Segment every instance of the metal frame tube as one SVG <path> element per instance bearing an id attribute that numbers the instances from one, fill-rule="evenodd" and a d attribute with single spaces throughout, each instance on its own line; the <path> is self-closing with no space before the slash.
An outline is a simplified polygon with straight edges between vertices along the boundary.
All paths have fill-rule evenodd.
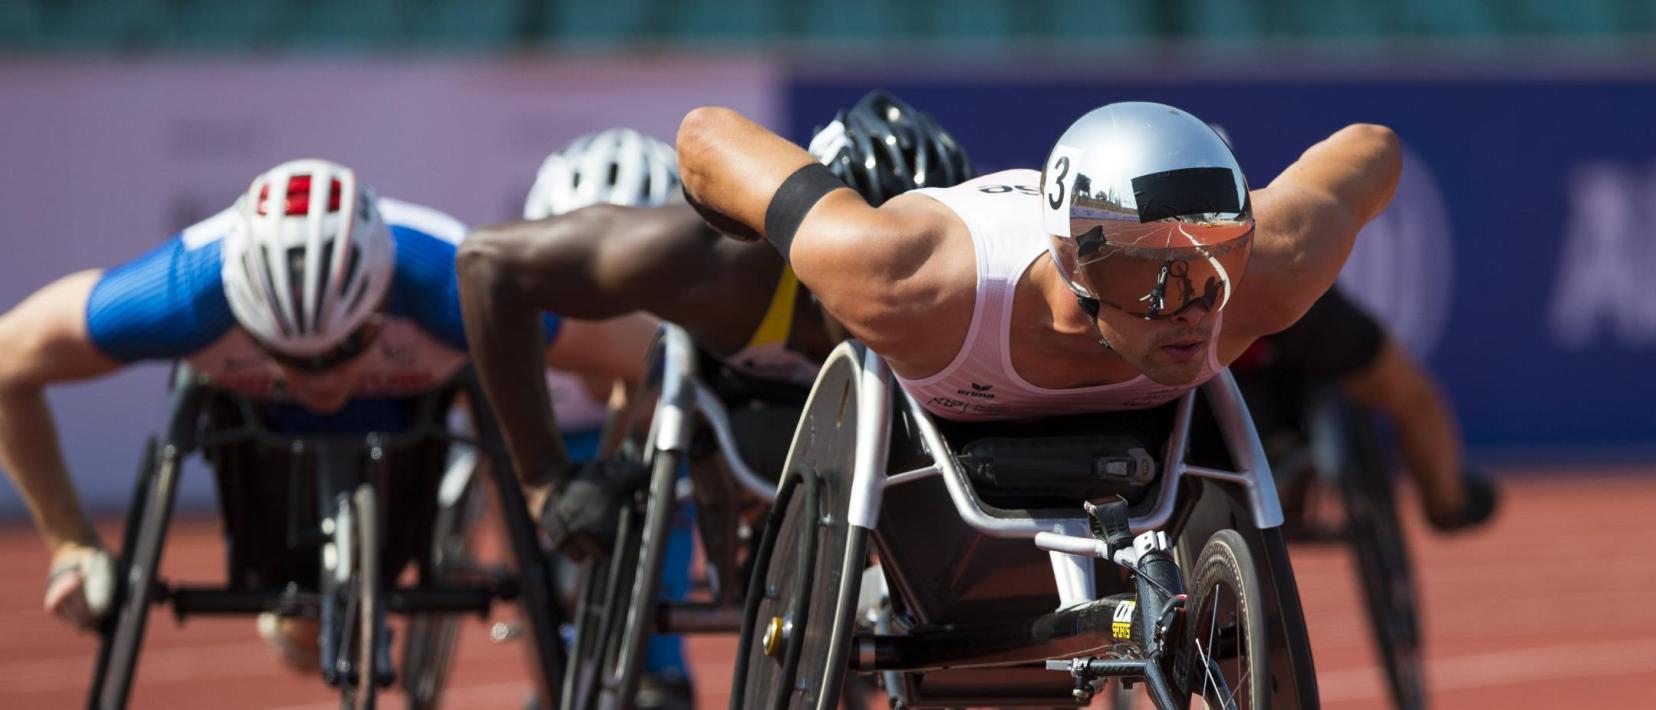
<path id="1" fill-rule="evenodd" d="M 1128 520 L 1134 534 L 1166 527 L 1175 512 L 1179 483 L 1185 475 L 1210 478 L 1241 486 L 1245 490 L 1256 526 L 1263 529 L 1281 526 L 1283 515 L 1270 468 L 1247 409 L 1231 374 L 1227 369 L 1201 388 L 1211 403 L 1222 436 L 1237 470 L 1230 471 L 1187 464 L 1185 454 L 1194 407 L 1195 390 L 1185 393 L 1178 402 L 1163 458 L 1163 475 L 1155 502 L 1149 513 Z M 967 524 L 985 534 L 1000 537 L 1033 537 L 1040 532 L 1092 541 L 1085 517 L 1040 517 L 1023 514 L 999 514 L 977 499 L 970 482 L 956 464 L 951 450 L 919 403 L 905 393 L 903 397 L 927 450 L 934 454 L 934 468 L 942 475 L 956 511 Z M 932 474 L 930 469 L 919 469 L 885 481 L 887 486 Z M 1057 537 L 1047 538 L 1057 544 Z"/>

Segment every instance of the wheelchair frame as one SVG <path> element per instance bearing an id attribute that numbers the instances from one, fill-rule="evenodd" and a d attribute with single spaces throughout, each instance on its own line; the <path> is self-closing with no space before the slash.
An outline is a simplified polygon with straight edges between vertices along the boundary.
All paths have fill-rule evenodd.
<path id="1" fill-rule="evenodd" d="M 1048 552 L 1059 608 L 1036 619 L 987 626 L 960 618 L 929 628 L 925 610 L 906 598 L 903 605 L 920 618 L 910 626 L 928 627 L 925 635 L 859 632 L 852 627 L 842 586 L 830 646 L 835 654 L 825 661 L 829 669 L 846 665 L 859 672 L 900 673 L 903 689 L 888 689 L 910 703 L 956 705 L 1074 702 L 1069 693 L 1031 692 L 1028 697 L 951 695 L 928 697 L 912 680 L 918 672 L 1022 667 L 1054 659 L 1067 659 L 1114 645 L 1109 620 L 1118 599 L 1097 597 L 1096 561 L 1111 554 L 1092 533 L 1088 516 L 1055 511 L 1002 510 L 984 501 L 957 463 L 948 441 L 917 402 L 905 392 L 894 393 L 886 363 L 861 345 L 846 342 L 827 359 L 796 432 L 785 475 L 828 476 L 840 465 L 808 447 L 802 460 L 801 446 L 821 423 L 812 421 L 818 396 L 839 397 L 839 420 L 846 418 L 846 398 L 854 396 L 856 434 L 850 460 L 848 552 L 838 579 L 862 579 L 867 539 L 880 550 L 881 568 L 896 597 L 914 596 L 916 582 L 892 567 L 899 556 L 891 554 L 880 522 L 887 493 L 931 479 L 940 479 L 949 501 L 928 499 L 927 509 L 904 509 L 903 517 L 923 519 L 950 507 L 969 533 L 992 539 L 1026 539 Z M 1128 520 L 1134 534 L 1184 527 L 1196 503 L 1180 493 L 1193 486 L 1230 488 L 1272 559 L 1265 561 L 1273 580 L 1266 583 L 1283 616 L 1301 619 L 1285 652 L 1272 647 L 1272 658 L 1283 652 L 1297 680 L 1286 696 L 1305 706 L 1315 706 L 1315 680 L 1297 597 L 1278 529 L 1284 518 L 1269 466 L 1235 381 L 1226 370 L 1203 387 L 1234 468 L 1230 470 L 1189 464 L 1186 454 L 1197 392 L 1186 393 L 1177 403 L 1153 505 Z M 908 422 L 931 464 L 890 473 L 888 469 L 895 410 L 892 399 L 900 394 Z M 1159 673 L 1138 662 L 1094 660 L 1092 674 L 1107 676 Z M 1155 629 L 1164 605 L 1139 604 L 1135 625 Z M 839 376 L 847 379 L 845 395 L 823 391 L 840 387 Z M 746 656 L 738 659 L 738 683 L 746 672 Z M 852 582 L 848 590 L 855 599 L 859 583 Z M 754 584 L 764 584 L 762 573 L 755 571 Z M 837 376 L 834 370 L 850 365 L 851 371 Z M 779 682 L 793 684 L 791 674 Z"/>
<path id="2" fill-rule="evenodd" d="M 650 371 L 634 400 L 656 399 L 639 455 L 651 474 L 642 508 L 624 509 L 614 557 L 584 569 L 575 640 L 570 654 L 559 705 L 576 709 L 626 707 L 636 691 L 644 647 L 650 634 L 737 633 L 741 626 L 739 598 L 710 602 L 669 602 L 658 599 L 668 527 L 679 502 L 677 472 L 689 457 L 698 421 L 706 424 L 718 446 L 725 467 L 742 490 L 768 503 L 776 496 L 776 487 L 753 470 L 740 451 L 727 408 L 716 391 L 699 377 L 697 348 L 689 334 L 678 326 L 663 323 L 649 352 Z M 718 590 L 742 589 L 745 578 L 719 564 Z M 704 510 L 703 525 L 734 524 L 731 520 L 709 520 Z M 615 569 L 615 561 L 632 566 L 631 570 Z M 621 418 L 630 423 L 634 411 Z"/>
<path id="3" fill-rule="evenodd" d="M 280 589 L 245 590 L 232 587 L 168 586 L 157 574 L 185 457 L 225 444 L 250 442 L 284 451 L 318 453 L 318 523 L 334 495 L 356 485 L 352 478 L 368 483 L 383 477 L 387 450 L 429 439 L 468 446 L 487 457 L 518 574 L 472 585 L 423 585 L 410 588 L 390 586 L 395 580 L 381 580 L 376 623 L 379 629 L 372 682 L 384 686 L 390 681 L 388 635 L 384 633 L 384 613 L 488 612 L 495 600 L 518 600 L 533 624 L 539 683 L 556 688 L 561 677 L 563 653 L 550 587 L 550 572 L 527 508 L 484 397 L 469 368 L 463 369 L 441 388 L 420 398 L 414 428 L 393 434 L 281 435 L 262 428 L 247 398 L 228 392 L 242 414 L 243 426 L 216 432 L 199 431 L 205 405 L 214 389 L 185 366 L 176 371 L 167 424 L 161 443 L 150 440 L 126 523 L 118 567 L 116 605 L 100 629 L 101 641 L 89 694 L 88 707 L 119 708 L 127 705 L 150 605 L 168 604 L 180 622 L 189 615 L 249 615 L 268 611 L 320 614 L 328 627 L 332 580 L 325 564 L 319 581 L 324 589 L 314 592 Z M 448 431 L 435 403 L 450 392 L 465 393 L 477 438 Z M 324 677 L 333 684 L 338 666 L 328 663 L 341 649 L 328 647 L 336 635 L 324 627 Z M 338 467 L 344 455 L 365 455 L 371 464 L 355 473 Z M 304 475 L 296 455 L 292 475 Z M 329 533 L 302 541 L 320 544 Z M 290 543 L 299 527 L 290 519 Z"/>
<path id="4" fill-rule="evenodd" d="M 662 363 L 660 400 L 653 416 L 647 440 L 659 455 L 668 454 L 682 459 L 688 455 L 696 421 L 705 423 L 714 436 L 723 462 L 743 490 L 767 503 L 776 500 L 776 486 L 747 462 L 740 449 L 728 410 L 718 394 L 701 379 L 697 364 L 697 349 L 690 335 L 678 326 L 664 323 L 649 357 Z M 739 608 L 714 604 L 661 602 L 655 629 L 662 633 L 734 633 L 740 630 Z M 738 589 L 744 580 L 737 579 Z"/>

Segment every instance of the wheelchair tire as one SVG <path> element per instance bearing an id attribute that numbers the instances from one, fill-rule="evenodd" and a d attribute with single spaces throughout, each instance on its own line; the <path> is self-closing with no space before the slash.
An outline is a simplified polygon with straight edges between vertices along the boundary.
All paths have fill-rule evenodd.
<path id="1" fill-rule="evenodd" d="M 1349 407 L 1345 413 L 1347 456 L 1338 478 L 1346 522 L 1346 537 L 1350 541 L 1370 623 L 1395 706 L 1401 710 L 1415 710 L 1425 707 L 1426 701 L 1414 580 L 1405 540 L 1402 535 L 1389 473 L 1372 420 L 1364 413 Z"/>
<path id="2" fill-rule="evenodd" d="M 452 613 L 420 613 L 410 617 L 404 636 L 401 683 L 410 710 L 432 710 L 438 706 L 454 657 L 459 634 L 459 615 Z M 440 583 L 448 583 L 465 578 L 476 565 L 471 548 L 471 533 L 481 513 L 482 501 L 477 478 L 474 471 L 462 492 L 452 505 L 439 506 L 433 530 L 433 540 L 427 572 Z"/>
<path id="3" fill-rule="evenodd" d="M 651 463 L 648 485 L 638 489 L 623 511 L 614 551 L 608 559 L 591 564 L 575 610 L 575 643 L 570 654 L 562 707 L 572 710 L 608 710 L 631 707 L 639 685 L 645 651 L 654 629 L 670 525 L 677 508 L 676 485 L 681 456 L 672 452 L 657 452 Z"/>
<path id="4" fill-rule="evenodd" d="M 564 616 L 553 585 L 552 562 L 541 543 L 541 531 L 530 515 L 521 489 L 505 454 L 492 454 L 485 466 L 494 491 L 515 571 L 513 582 L 518 610 L 528 625 L 532 679 L 540 698 L 554 697 L 561 687 L 565 664 L 565 649 L 560 629 Z"/>
<path id="5" fill-rule="evenodd" d="M 351 571 L 353 579 L 355 616 L 349 620 L 355 624 L 351 660 L 353 671 L 342 685 L 341 707 L 345 710 L 373 710 L 376 706 L 379 675 L 376 662 L 377 653 L 384 630 L 381 591 L 382 572 L 380 563 L 382 539 L 377 501 L 374 489 L 365 483 L 356 489 L 352 497 L 356 559 L 355 569 Z"/>
<path id="6" fill-rule="evenodd" d="M 156 587 L 156 576 L 175 497 L 177 481 L 181 469 L 178 452 L 172 447 L 158 449 L 153 438 L 146 448 L 136 489 L 124 528 L 120 557 L 117 563 L 115 604 L 100 626 L 100 647 L 89 692 L 88 707 L 110 710 L 126 706 Z"/>
<path id="7" fill-rule="evenodd" d="M 451 666 L 459 631 L 457 615 L 427 613 L 417 615 L 410 619 L 404 633 L 402 687 L 410 710 L 429 710 L 437 707 Z"/>
<path id="8" fill-rule="evenodd" d="M 1271 674 L 1268 666 L 1269 644 L 1258 570 L 1247 542 L 1235 530 L 1218 530 L 1207 542 L 1190 573 L 1184 640 L 1180 648 L 1185 676 L 1184 686 L 1207 710 L 1256 709 L 1271 707 Z"/>
<path id="9" fill-rule="evenodd" d="M 755 566 L 738 647 L 736 672 L 732 682 L 731 708 L 811 708 L 827 710 L 838 708 L 846 671 L 845 660 L 860 579 L 860 563 L 866 559 L 866 533 L 844 522 L 849 500 L 849 475 L 823 476 L 809 470 L 787 476 L 767 523 Z M 844 570 L 854 566 L 858 573 L 847 575 Z"/>
<path id="10" fill-rule="evenodd" d="M 1253 607 L 1263 618 L 1261 642 L 1265 644 L 1265 668 L 1269 682 L 1257 686 L 1269 690 L 1256 708 L 1290 709 L 1319 707 L 1316 676 L 1305 620 L 1281 528 L 1258 529 L 1252 525 L 1252 515 L 1240 491 L 1233 486 L 1204 479 L 1192 493 L 1200 496 L 1193 512 L 1180 531 L 1176 554 L 1190 598 L 1186 605 L 1192 621 L 1197 602 L 1195 585 L 1208 544 L 1222 531 L 1229 531 L 1227 546 L 1244 548 L 1258 586 Z M 1169 679 L 1180 684 L 1180 675 Z M 1193 672 L 1187 665 L 1183 671 Z"/>

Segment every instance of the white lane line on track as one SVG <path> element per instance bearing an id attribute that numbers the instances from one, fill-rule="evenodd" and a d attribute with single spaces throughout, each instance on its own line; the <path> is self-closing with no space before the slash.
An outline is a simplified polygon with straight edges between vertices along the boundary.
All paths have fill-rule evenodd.
<path id="1" fill-rule="evenodd" d="M 1656 672 L 1656 639 L 1639 639 L 1628 641 L 1570 644 L 1552 644 L 1533 648 L 1493 653 L 1426 659 L 1427 688 L 1433 692 L 1511 685 L 1515 683 Z M 1383 698 L 1388 692 L 1382 687 L 1379 667 L 1369 666 L 1363 668 L 1318 673 L 1319 694 L 1323 702 L 1339 702 Z"/>

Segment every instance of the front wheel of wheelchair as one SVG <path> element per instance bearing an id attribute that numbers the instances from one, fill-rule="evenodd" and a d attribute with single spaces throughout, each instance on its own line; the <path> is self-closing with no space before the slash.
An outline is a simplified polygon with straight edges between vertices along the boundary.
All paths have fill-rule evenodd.
<path id="1" fill-rule="evenodd" d="M 1339 485 L 1346 517 L 1345 533 L 1351 543 L 1372 630 L 1386 673 L 1395 706 L 1401 710 L 1412 710 L 1426 706 L 1424 675 L 1420 655 L 1418 618 L 1412 570 L 1398 517 L 1391 480 L 1372 420 L 1360 411 L 1347 411 L 1345 419 L 1350 458 L 1340 472 Z"/>
<path id="2" fill-rule="evenodd" d="M 1209 544 L 1221 538 L 1227 550 L 1247 550 L 1234 556 L 1248 561 L 1245 568 L 1239 563 L 1236 569 L 1252 569 L 1249 613 L 1258 612 L 1246 619 L 1262 623 L 1254 627 L 1261 630 L 1248 642 L 1263 644 L 1264 660 L 1251 670 L 1265 673 L 1266 682 L 1257 684 L 1259 705 L 1240 700 L 1237 707 L 1287 709 L 1319 707 L 1317 680 L 1305 620 L 1286 544 L 1280 527 L 1256 528 L 1242 489 L 1212 480 L 1193 484 L 1184 494 L 1196 496 L 1196 503 L 1179 534 L 1176 552 L 1187 591 L 1186 627 L 1197 621 L 1197 581 L 1209 557 Z M 1169 681 L 1200 680 L 1190 674 L 1200 671 L 1185 664 L 1191 657 L 1182 655 Z M 1190 692 L 1197 693 L 1201 686 L 1193 685 Z"/>
<path id="3" fill-rule="evenodd" d="M 169 447 L 161 447 L 151 438 L 142 459 L 136 486 L 123 531 L 121 553 L 117 563 L 115 603 L 99 628 L 101 639 L 90 688 L 88 706 L 95 708 L 121 708 L 126 706 L 156 587 L 156 575 L 169 522 L 180 468 L 177 452 Z"/>
<path id="4" fill-rule="evenodd" d="M 847 523 L 850 497 L 850 472 L 818 471 L 808 468 L 790 472 L 783 482 L 763 532 L 746 601 L 732 690 L 731 708 L 811 708 L 829 710 L 838 707 L 846 668 L 845 660 L 866 551 L 866 531 Z"/>
<path id="5" fill-rule="evenodd" d="M 1270 707 L 1271 679 L 1269 665 L 1269 637 L 1263 600 L 1259 598 L 1262 588 L 1258 568 L 1246 541 L 1234 530 L 1220 530 L 1210 538 L 1197 559 L 1188 596 L 1184 638 L 1180 651 L 1187 689 L 1208 710 L 1257 709 Z"/>
<path id="6" fill-rule="evenodd" d="M 404 634 L 401 683 L 410 710 L 430 710 L 437 707 L 453 662 L 459 635 L 459 613 L 427 613 L 411 615 Z M 433 540 L 426 572 L 440 584 L 461 582 L 478 577 L 479 565 L 474 555 L 472 533 L 483 512 L 483 497 L 479 477 L 474 469 L 464 472 L 465 482 L 451 501 L 441 496 L 433 529 Z"/>
<path id="7" fill-rule="evenodd" d="M 671 521 L 677 507 L 676 488 L 680 457 L 672 452 L 658 451 L 651 462 L 649 484 L 634 491 L 623 508 L 613 553 L 606 559 L 588 564 L 575 611 L 575 640 L 571 649 L 561 707 L 573 710 L 631 707 L 639 685 L 644 653 L 653 631 Z"/>
<path id="8" fill-rule="evenodd" d="M 351 572 L 353 589 L 350 595 L 350 604 L 355 610 L 347 618 L 353 638 L 343 647 L 350 652 L 351 673 L 346 674 L 342 684 L 341 710 L 371 710 L 375 707 L 379 676 L 376 659 L 384 628 L 381 589 L 380 547 L 383 543 L 375 491 L 371 486 L 363 485 L 355 489 L 352 499 L 354 526 L 353 545 L 357 561 Z"/>

